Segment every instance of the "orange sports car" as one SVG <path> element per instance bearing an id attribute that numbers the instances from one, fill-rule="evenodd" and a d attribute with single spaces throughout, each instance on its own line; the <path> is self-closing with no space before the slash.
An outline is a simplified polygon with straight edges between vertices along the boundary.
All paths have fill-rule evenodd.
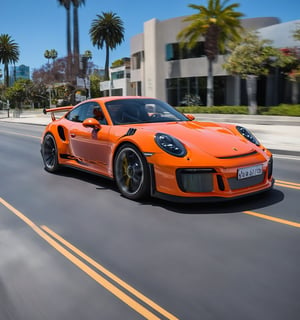
<path id="1" fill-rule="evenodd" d="M 272 154 L 255 137 L 250 131 L 238 125 L 194 121 L 193 115 L 184 115 L 163 101 L 151 98 L 131 96 L 132 97 L 106 97 L 87 100 L 75 106 L 48 109 L 44 111 L 52 113 L 52 121 L 47 126 L 43 134 L 41 144 L 41 152 L 46 171 L 55 172 L 65 166 L 87 171 L 114 180 L 121 194 L 130 199 L 137 200 L 150 196 L 157 197 L 172 201 L 195 202 L 207 200 L 230 199 L 250 195 L 271 189 L 274 183 L 272 175 Z M 64 115 L 56 120 L 55 112 L 64 111 Z"/>

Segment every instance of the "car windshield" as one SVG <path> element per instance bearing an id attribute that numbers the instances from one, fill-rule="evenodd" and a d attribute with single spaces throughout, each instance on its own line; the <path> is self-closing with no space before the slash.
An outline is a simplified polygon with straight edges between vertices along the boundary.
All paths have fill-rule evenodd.
<path id="1" fill-rule="evenodd" d="M 151 123 L 164 122 L 168 122 L 189 121 L 186 117 L 171 106 L 164 102 L 156 99 L 144 99 L 140 98 L 134 99 L 122 99 L 114 100 L 110 101 L 105 104 L 108 111 L 112 120 L 115 125 L 124 124 Z"/>

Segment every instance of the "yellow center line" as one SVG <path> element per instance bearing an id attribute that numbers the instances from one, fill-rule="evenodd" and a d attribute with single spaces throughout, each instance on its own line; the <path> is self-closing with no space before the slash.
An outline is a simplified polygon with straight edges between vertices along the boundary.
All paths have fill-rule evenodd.
<path id="1" fill-rule="evenodd" d="M 298 183 L 291 182 L 279 180 L 276 180 L 275 183 L 276 186 L 280 186 L 288 188 L 297 189 L 295 190 L 300 190 L 300 184 Z"/>
<path id="2" fill-rule="evenodd" d="M 275 222 L 282 224 L 284 224 L 298 228 L 300 228 L 300 223 L 295 222 L 279 218 L 278 218 L 271 216 L 255 212 L 249 211 L 243 211 L 243 213 L 249 215 L 253 216 L 267 220 Z"/>
<path id="3" fill-rule="evenodd" d="M 276 180 L 276 182 L 287 184 L 291 185 L 300 186 L 300 184 L 299 183 L 291 182 L 280 180 Z"/>
<path id="4" fill-rule="evenodd" d="M 129 292 L 134 295 L 139 299 L 143 301 L 147 304 L 152 308 L 160 313 L 169 319 L 178 319 L 172 315 L 148 298 L 128 284 L 112 273 L 104 267 L 88 256 L 73 245 L 46 226 L 41 226 L 41 228 L 53 237 L 71 250 L 90 264 L 117 283 Z"/>
<path id="5" fill-rule="evenodd" d="M 300 185 L 299 187 L 286 184 L 276 183 L 274 184 L 277 186 L 279 186 L 292 189 L 300 190 Z"/>
<path id="6" fill-rule="evenodd" d="M 147 319 L 155 320 L 159 320 L 159 318 L 139 303 L 122 291 L 96 272 L 79 259 L 72 254 L 52 238 L 44 231 L 22 213 L 0 197 L 0 203 L 13 213 L 35 231 L 38 235 L 75 265 L 106 289 L 138 313 Z M 42 226 L 42 228 L 52 235 L 62 240 L 61 243 L 66 243 L 74 252 L 78 253 L 88 261 L 92 262 L 91 264 L 96 266 L 99 270 L 103 269 L 103 273 L 111 274 L 111 279 L 116 279 L 116 283 L 124 283 L 123 287 L 135 294 L 142 301 L 144 296 L 121 280 L 119 279 L 103 267 L 98 264 L 66 241 L 57 235 L 46 226 Z M 150 302 L 151 306 L 169 319 L 172 320 L 177 320 L 179 319 L 158 306 L 149 299 L 145 297 L 144 302 Z"/>

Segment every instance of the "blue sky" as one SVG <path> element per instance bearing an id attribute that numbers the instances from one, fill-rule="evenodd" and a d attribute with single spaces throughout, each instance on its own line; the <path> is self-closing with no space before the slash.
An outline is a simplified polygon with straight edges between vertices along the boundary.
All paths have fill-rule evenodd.
<path id="1" fill-rule="evenodd" d="M 45 50 L 55 48 L 58 52 L 58 57 L 66 56 L 66 16 L 65 9 L 59 6 L 57 0 L 1 0 L 0 34 L 9 34 L 15 42 L 19 43 L 20 51 L 20 57 L 18 65 L 23 64 L 30 66 L 31 71 L 35 68 L 39 68 L 47 62 L 43 55 Z M 125 29 L 125 39 L 123 43 L 110 53 L 110 63 L 115 60 L 130 55 L 130 37 L 143 32 L 143 22 L 155 18 L 163 20 L 192 14 L 196 11 L 188 7 L 189 3 L 206 5 L 207 0 L 153 0 L 149 1 L 141 0 L 85 0 L 86 4 L 79 9 L 80 37 L 80 51 L 91 50 L 93 54 L 93 62 L 99 67 L 104 67 L 105 59 L 104 51 L 92 46 L 89 35 L 89 30 L 93 19 L 99 14 L 110 11 L 116 13 L 123 21 Z M 229 3 L 240 3 L 239 11 L 244 13 L 245 18 L 262 17 L 278 17 L 283 22 L 300 19 L 300 0 L 242 0 L 238 1 L 229 1 Z"/>

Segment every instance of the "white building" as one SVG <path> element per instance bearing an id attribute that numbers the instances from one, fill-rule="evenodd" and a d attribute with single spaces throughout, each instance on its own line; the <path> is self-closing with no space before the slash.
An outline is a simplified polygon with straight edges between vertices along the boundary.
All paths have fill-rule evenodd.
<path id="1" fill-rule="evenodd" d="M 109 70 L 110 81 L 106 81 L 100 82 L 100 90 L 104 96 L 123 96 L 134 95 L 135 91 L 130 81 L 130 58 L 123 58 L 123 66 L 111 67 Z"/>
<path id="2" fill-rule="evenodd" d="M 144 23 L 144 32 L 135 36 L 131 40 L 131 85 L 134 95 L 142 95 L 159 98 L 175 106 L 180 104 L 189 96 L 196 96 L 202 104 L 206 106 L 206 80 L 208 67 L 203 45 L 203 40 L 199 39 L 199 45 L 192 50 L 184 50 L 180 48 L 177 35 L 186 24 L 182 20 L 186 17 L 179 17 L 162 21 L 153 19 Z M 220 55 L 214 65 L 214 105 L 232 105 L 237 102 L 246 105 L 246 90 L 244 81 L 228 75 L 222 67 L 225 58 Z M 291 41 L 291 29 L 300 20 L 284 24 L 280 23 L 279 18 L 268 17 L 264 18 L 242 19 L 242 26 L 249 30 L 257 30 L 263 37 L 274 41 L 274 46 L 283 47 L 296 46 L 297 44 Z M 266 92 L 268 78 L 258 80 L 258 103 L 265 106 L 270 104 L 270 93 Z M 270 89 L 278 91 L 278 102 L 288 102 L 290 88 L 286 80 L 281 78 L 276 81 L 278 87 Z"/>

